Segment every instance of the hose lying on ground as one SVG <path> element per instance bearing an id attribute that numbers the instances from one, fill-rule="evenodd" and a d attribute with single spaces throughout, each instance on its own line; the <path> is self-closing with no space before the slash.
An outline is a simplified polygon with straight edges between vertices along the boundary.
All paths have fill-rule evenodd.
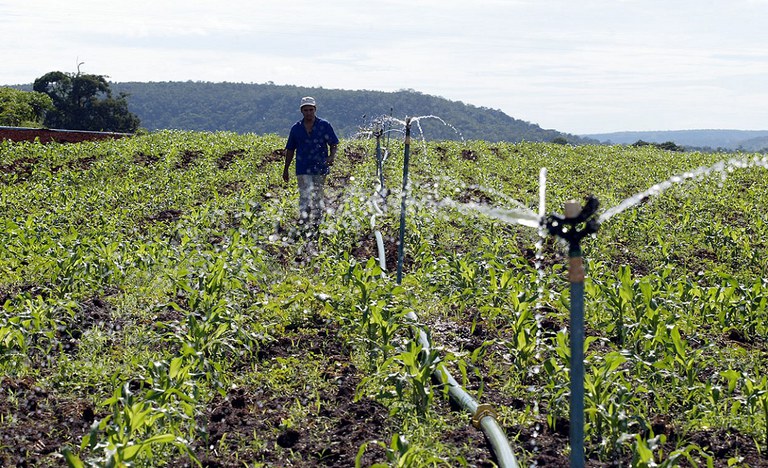
<path id="1" fill-rule="evenodd" d="M 496 420 L 496 413 L 489 404 L 480 404 L 465 391 L 451 375 L 444 365 L 438 364 L 432 375 L 443 385 L 448 387 L 449 396 L 465 410 L 471 414 L 473 425 L 483 431 L 491 445 L 499 466 L 503 468 L 518 468 L 518 464 L 505 433 Z M 386 271 L 385 253 L 382 236 L 377 229 L 375 233 L 379 255 L 379 263 L 382 269 Z M 428 355 L 431 348 L 427 335 L 424 331 L 419 329 L 419 342 L 424 352 Z M 418 323 L 418 317 L 414 312 L 410 312 L 405 316 L 410 320 Z"/>

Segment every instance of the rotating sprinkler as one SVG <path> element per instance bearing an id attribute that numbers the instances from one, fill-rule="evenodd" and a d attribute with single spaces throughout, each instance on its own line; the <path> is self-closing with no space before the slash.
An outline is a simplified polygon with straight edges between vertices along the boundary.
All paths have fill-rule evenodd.
<path id="1" fill-rule="evenodd" d="M 571 374 L 570 379 L 570 424 L 571 468 L 583 468 L 585 462 L 584 443 L 584 280 L 585 276 L 580 243 L 585 236 L 597 232 L 600 223 L 596 214 L 600 202 L 593 196 L 588 196 L 583 207 L 573 200 L 565 204 L 565 215 L 552 214 L 543 221 L 548 233 L 567 241 L 569 245 L 569 281 L 571 285 L 571 299 L 570 322 L 571 326 L 570 355 Z"/>

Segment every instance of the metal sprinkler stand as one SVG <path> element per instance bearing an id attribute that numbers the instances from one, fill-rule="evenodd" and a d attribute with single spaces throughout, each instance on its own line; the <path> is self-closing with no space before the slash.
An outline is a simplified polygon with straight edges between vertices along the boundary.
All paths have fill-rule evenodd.
<path id="1" fill-rule="evenodd" d="M 411 132 L 411 117 L 405 119 L 405 131 L 404 154 L 403 179 L 399 235 L 398 253 L 397 274 L 397 284 L 402 284 L 404 253 L 404 245 L 406 214 L 406 205 L 408 193 L 408 178 Z"/>
<path id="2" fill-rule="evenodd" d="M 377 123 L 374 129 L 373 134 L 376 139 L 376 149 L 377 171 L 377 176 L 379 184 L 379 192 L 383 197 L 384 191 L 384 186 L 383 165 L 382 156 L 381 139 L 384 133 L 383 127 L 378 123 Z"/>
<path id="3" fill-rule="evenodd" d="M 570 322 L 571 326 L 570 355 L 571 374 L 570 379 L 570 422 L 571 468 L 583 468 L 585 463 L 584 438 L 584 283 L 585 273 L 583 265 L 580 242 L 585 236 L 597 232 L 599 224 L 596 213 L 600 202 L 593 196 L 588 196 L 583 207 L 574 201 L 566 202 L 565 207 L 565 216 L 553 213 L 544 220 L 545 226 L 549 234 L 569 241 L 569 281 L 571 285 L 571 299 Z"/>

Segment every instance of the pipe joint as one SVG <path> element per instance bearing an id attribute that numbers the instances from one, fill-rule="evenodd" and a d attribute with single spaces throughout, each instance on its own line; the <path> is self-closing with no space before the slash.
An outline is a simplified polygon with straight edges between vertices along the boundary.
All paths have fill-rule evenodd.
<path id="1" fill-rule="evenodd" d="M 489 416 L 497 420 L 497 414 L 491 405 L 487 404 L 479 404 L 476 411 L 472 416 L 472 423 L 474 427 L 479 428 L 481 427 L 481 422 L 485 417 Z"/>
<path id="2" fill-rule="evenodd" d="M 410 117 L 406 117 L 405 124 L 405 145 L 410 145 L 411 135 L 411 119 Z"/>
<path id="3" fill-rule="evenodd" d="M 585 206 L 581 207 L 572 205 L 566 207 L 566 214 L 562 215 L 554 213 L 551 214 L 542 221 L 550 235 L 559 237 L 567 241 L 573 250 L 578 250 L 578 246 L 581 240 L 588 235 L 597 232 L 599 225 L 598 217 L 596 215 L 599 206 L 599 202 L 597 198 L 591 195 L 586 198 Z"/>

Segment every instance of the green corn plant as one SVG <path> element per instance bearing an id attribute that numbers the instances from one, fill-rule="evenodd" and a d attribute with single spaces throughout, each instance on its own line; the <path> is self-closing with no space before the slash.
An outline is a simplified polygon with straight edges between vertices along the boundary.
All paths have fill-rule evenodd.
<path id="1" fill-rule="evenodd" d="M 612 450 L 616 450 L 619 437 L 627 432 L 626 421 L 622 415 L 626 413 L 629 408 L 627 404 L 631 399 L 631 392 L 626 388 L 630 385 L 625 381 L 624 372 L 617 371 L 628 359 L 617 351 L 605 355 L 600 366 L 590 366 L 589 371 L 585 373 L 584 387 L 585 391 L 585 410 L 587 430 L 592 429 L 593 434 L 600 439 L 609 441 L 608 445 Z"/>
<path id="2" fill-rule="evenodd" d="M 240 286 L 239 280 L 231 278 L 229 268 L 223 259 L 219 258 L 207 271 L 193 276 L 187 269 L 180 269 L 172 278 L 176 288 L 175 297 L 181 299 L 182 305 L 175 301 L 162 306 L 171 308 L 184 313 L 184 320 L 176 324 L 169 324 L 165 326 L 169 331 L 164 335 L 167 341 L 178 346 L 182 355 L 196 365 L 195 369 L 202 371 L 210 382 L 220 387 L 223 383 L 222 375 L 225 358 L 254 352 L 260 337 L 245 326 L 246 318 L 235 309 L 228 297 L 229 289 Z"/>
<path id="3" fill-rule="evenodd" d="M 370 305 L 367 317 L 367 335 L 369 342 L 373 339 L 376 347 L 381 353 L 382 359 L 386 360 L 395 349 L 393 344 L 393 340 L 400 329 L 405 312 L 395 312 L 384 300 L 380 300 Z"/>
<path id="4" fill-rule="evenodd" d="M 698 380 L 697 361 L 698 351 L 692 350 L 688 347 L 686 342 L 681 338 L 679 327 L 673 327 L 669 332 L 670 340 L 675 362 L 678 368 L 678 372 L 683 376 L 688 387 L 693 387 Z"/>
<path id="5" fill-rule="evenodd" d="M 481 381 L 477 390 L 476 398 L 481 400 L 484 389 L 483 375 L 480 369 L 480 364 L 487 356 L 489 347 L 495 344 L 497 340 L 486 340 L 478 347 L 470 353 L 463 355 L 450 354 L 445 357 L 444 361 L 453 361 L 458 369 L 462 378 L 462 385 L 465 386 L 469 383 L 469 370 L 472 370 L 474 376 Z"/>
<path id="6" fill-rule="evenodd" d="M 713 409 L 722 414 L 737 417 L 742 408 L 744 398 L 736 394 L 736 389 L 743 376 L 742 373 L 732 369 L 728 369 L 719 373 L 719 375 L 725 382 L 725 386 L 715 383 L 707 382 L 704 389 L 707 400 Z"/>
<path id="7" fill-rule="evenodd" d="M 614 341 L 619 346 L 623 346 L 626 339 L 625 322 L 629 311 L 635 308 L 635 290 L 629 265 L 621 265 L 619 270 L 616 283 L 612 282 L 605 284 L 599 283 L 600 294 L 606 297 L 609 306 L 614 313 L 614 323 L 612 328 L 615 333 Z"/>
<path id="8" fill-rule="evenodd" d="M 768 295 L 763 279 L 756 280 L 750 285 L 740 284 L 734 276 L 720 274 L 721 284 L 708 290 L 708 300 L 705 306 L 708 313 L 713 316 L 725 331 L 734 330 L 744 335 L 745 339 L 752 339 L 765 333 L 768 328 L 765 324 L 768 317 Z"/>
<path id="9" fill-rule="evenodd" d="M 540 391 L 533 395 L 534 399 L 547 398 L 549 411 L 546 414 L 548 428 L 553 431 L 557 431 L 557 427 L 558 423 L 562 417 L 568 414 L 569 389 L 568 380 L 568 369 L 567 358 L 562 357 L 565 350 L 569 350 L 567 341 L 565 339 L 565 333 L 557 333 L 557 341 L 560 345 L 554 355 L 543 361 L 542 366 L 544 377 L 544 384 Z M 564 351 L 560 346 L 566 346 Z"/>
<path id="10" fill-rule="evenodd" d="M 347 318 L 363 335 L 370 368 L 374 370 L 380 361 L 386 361 L 395 350 L 393 340 L 402 326 L 403 318 L 407 313 L 398 310 L 392 303 L 394 297 L 403 293 L 402 286 L 382 284 L 379 278 L 382 272 L 379 266 L 374 259 L 369 259 L 365 265 L 359 264 L 349 267 L 344 279 L 354 287 L 355 293 L 351 307 L 352 317 Z M 342 311 L 345 316 L 350 313 Z"/>
<path id="11" fill-rule="evenodd" d="M 527 288 L 532 285 L 524 283 L 524 276 L 521 274 L 516 274 L 515 270 L 507 269 L 500 273 L 499 266 L 492 266 L 488 268 L 488 281 L 486 298 L 494 307 L 503 307 L 506 302 L 511 301 L 515 311 L 526 299 L 532 302 L 536 301 L 536 297 L 526 298 Z M 494 264 L 497 262 L 491 261 L 490 263 Z"/>
<path id="12" fill-rule="evenodd" d="M 476 263 L 463 258 L 456 254 L 454 254 L 448 263 L 454 286 L 460 295 L 465 296 L 473 296 L 476 289 L 478 278 L 480 274 L 479 267 Z"/>
<path id="13" fill-rule="evenodd" d="M 673 450 L 667 456 L 664 452 L 663 447 L 667 441 L 667 437 L 663 435 L 659 435 L 650 440 L 644 440 L 638 433 L 634 437 L 634 443 L 632 457 L 632 466 L 636 468 L 670 468 L 680 466 L 684 460 L 693 466 L 700 466 L 694 455 L 704 459 L 707 468 L 714 468 L 714 459 L 697 445 L 693 444 L 689 444 L 684 447 Z"/>
<path id="14" fill-rule="evenodd" d="M 414 446 L 401 434 L 394 434 L 388 447 L 384 442 L 378 441 L 374 441 L 377 445 L 386 450 L 386 457 L 389 464 L 378 463 L 371 465 L 370 468 L 387 468 L 394 467 L 403 468 L 415 466 L 452 466 L 448 463 L 439 457 L 423 453 Z M 359 449 L 355 461 L 355 468 L 361 468 L 363 455 L 371 442 L 365 442 Z"/>
<path id="15" fill-rule="evenodd" d="M 20 320 L 18 317 L 0 317 L 0 365 L 4 366 L 9 365 L 13 368 L 13 363 L 17 362 L 27 354 L 28 342 L 23 329 L 19 324 Z"/>
<path id="16" fill-rule="evenodd" d="M 644 440 L 639 434 L 634 436 L 634 441 L 632 466 L 638 468 L 649 468 L 658 466 L 656 462 L 656 458 L 653 451 L 656 449 L 666 441 L 666 437 L 661 435 L 651 440 Z"/>
<path id="17" fill-rule="evenodd" d="M 196 380 L 197 376 L 194 372 L 194 363 L 185 363 L 185 358 L 177 357 L 167 361 L 156 361 L 151 366 L 141 367 L 147 374 L 144 381 L 148 389 L 144 394 L 144 398 L 166 408 L 172 413 L 179 413 L 181 418 L 193 418 L 195 409 L 195 403 L 200 400 L 202 395 Z"/>
<path id="18" fill-rule="evenodd" d="M 538 326 L 534 316 L 534 309 L 530 307 L 520 307 L 520 309 L 516 314 L 513 325 L 510 329 L 511 338 L 502 341 L 505 346 L 512 357 L 512 363 L 516 372 L 527 372 L 530 368 L 532 362 L 535 358 L 539 348 L 538 341 Z"/>
<path id="19" fill-rule="evenodd" d="M 433 393 L 431 387 L 431 375 L 441 361 L 438 352 L 431 348 L 428 353 L 423 351 L 422 345 L 410 340 L 406 350 L 388 360 L 382 367 L 386 368 L 395 363 L 399 369 L 388 376 L 387 380 L 394 385 L 397 396 L 401 399 L 408 398 L 420 417 L 424 417 L 433 398 Z"/>
<path id="20" fill-rule="evenodd" d="M 764 376 L 758 380 L 745 377 L 743 381 L 747 405 L 751 414 L 758 418 L 762 418 L 764 430 L 764 442 L 768 450 L 768 377 Z"/>
<path id="21" fill-rule="evenodd" d="M 155 445 L 170 444 L 187 453 L 187 441 L 169 433 L 150 435 L 166 416 L 162 408 L 155 407 L 150 402 L 139 399 L 130 391 L 127 383 L 115 390 L 112 397 L 102 402 L 101 406 L 109 407 L 112 411 L 110 415 L 94 423 L 89 433 L 84 436 L 80 447 L 81 451 L 88 449 L 93 453 L 101 453 L 104 455 L 85 463 L 78 457 L 67 450 L 65 457 L 71 467 L 89 466 L 128 467 L 141 456 L 152 459 Z"/>
<path id="22" fill-rule="evenodd" d="M 0 363 L 14 363 L 18 364 L 25 361 L 31 352 L 37 352 L 43 355 L 48 355 L 55 346 L 56 342 L 55 338 L 58 325 L 54 312 L 62 307 L 57 300 L 45 299 L 40 295 L 32 297 L 26 293 L 13 301 L 6 302 L 0 310 L 0 351 Z"/>
<path id="23" fill-rule="evenodd" d="M 554 343 L 549 344 L 545 351 L 550 356 L 542 362 L 544 378 L 543 390 L 541 395 L 535 393 L 534 398 L 546 398 L 548 410 L 547 417 L 547 424 L 554 432 L 561 417 L 568 415 L 570 392 L 569 384 L 570 372 L 570 345 L 567 333 L 561 331 L 554 336 Z M 585 338 L 584 346 L 585 354 L 590 344 L 595 341 L 595 337 L 590 336 Z"/>

